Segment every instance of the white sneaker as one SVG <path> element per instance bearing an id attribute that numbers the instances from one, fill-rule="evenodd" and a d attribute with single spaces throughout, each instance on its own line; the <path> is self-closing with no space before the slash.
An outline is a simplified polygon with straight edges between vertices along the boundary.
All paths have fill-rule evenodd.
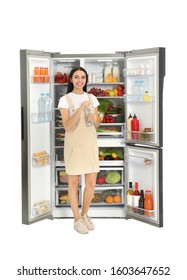
<path id="1" fill-rule="evenodd" d="M 93 222 L 92 222 L 90 217 L 87 215 L 83 215 L 85 216 L 81 216 L 83 221 L 89 230 L 94 230 L 94 226 Z"/>
<path id="2" fill-rule="evenodd" d="M 82 219 L 78 219 L 80 220 L 74 222 L 74 229 L 78 232 L 82 234 L 84 234 L 88 233 L 88 229 L 86 225 Z"/>

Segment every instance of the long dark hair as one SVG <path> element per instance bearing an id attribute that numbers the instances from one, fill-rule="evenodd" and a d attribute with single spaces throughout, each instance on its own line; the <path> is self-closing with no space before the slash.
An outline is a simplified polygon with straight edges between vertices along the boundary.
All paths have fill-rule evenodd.
<path id="1" fill-rule="evenodd" d="M 69 75 L 68 81 L 67 92 L 68 93 L 73 91 L 73 83 L 71 81 L 72 78 L 74 73 L 79 70 L 84 72 L 86 76 L 86 82 L 84 88 L 83 86 L 83 91 L 86 92 L 87 92 L 87 85 L 88 79 L 88 75 L 86 71 L 83 67 L 76 67 L 72 69 Z"/>

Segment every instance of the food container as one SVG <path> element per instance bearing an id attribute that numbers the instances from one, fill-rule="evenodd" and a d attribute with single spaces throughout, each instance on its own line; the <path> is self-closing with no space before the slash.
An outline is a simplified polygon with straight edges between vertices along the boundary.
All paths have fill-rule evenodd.
<path id="1" fill-rule="evenodd" d="M 110 115 L 113 117 L 114 121 L 114 123 L 119 123 L 124 122 L 124 115 L 122 114 L 110 114 L 109 112 L 109 116 Z"/>

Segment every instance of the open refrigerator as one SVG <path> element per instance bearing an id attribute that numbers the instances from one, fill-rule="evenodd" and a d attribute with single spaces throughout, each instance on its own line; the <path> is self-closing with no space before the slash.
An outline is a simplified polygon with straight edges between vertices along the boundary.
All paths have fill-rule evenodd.
<path id="1" fill-rule="evenodd" d="M 89 211 L 91 217 L 136 219 L 159 227 L 163 227 L 163 193 L 162 176 L 163 116 L 162 100 L 163 96 L 163 85 L 165 73 L 165 48 L 154 48 L 150 49 L 127 51 L 122 51 L 111 54 L 69 54 L 53 53 L 41 51 L 25 50 L 20 50 L 21 86 L 22 144 L 22 220 L 23 224 L 30 224 L 48 218 L 73 218 L 68 199 L 68 183 L 63 154 L 64 150 L 64 130 L 60 113 L 57 107 L 60 97 L 66 93 L 67 87 L 67 77 L 73 67 L 82 66 L 87 70 L 89 77 L 87 91 L 95 95 L 100 103 L 104 100 L 109 100 L 113 108 L 120 108 L 120 113 L 111 113 L 112 121 L 102 121 L 97 131 L 100 162 L 100 171 L 98 175 L 94 196 Z M 148 211 L 149 215 L 145 215 L 139 207 L 127 207 L 127 191 L 130 182 L 138 182 L 140 190 L 151 189 L 153 198 L 153 209 Z M 47 118 L 43 118 L 43 113 L 38 112 L 38 103 L 41 93 L 49 93 L 52 101 L 52 112 L 47 112 Z M 104 79 L 104 73 L 107 64 L 111 68 L 118 64 L 119 76 L 117 80 Z M 139 121 L 139 129 L 132 132 L 127 125 L 130 114 L 136 114 Z M 84 175 L 81 175 L 78 189 L 79 205 L 81 207 L 83 192 L 85 186 Z M 118 200 L 106 201 L 109 196 L 113 198 L 117 196 Z M 111 181 L 111 176 L 117 173 L 117 180 Z M 104 182 L 99 178 L 104 177 Z"/>

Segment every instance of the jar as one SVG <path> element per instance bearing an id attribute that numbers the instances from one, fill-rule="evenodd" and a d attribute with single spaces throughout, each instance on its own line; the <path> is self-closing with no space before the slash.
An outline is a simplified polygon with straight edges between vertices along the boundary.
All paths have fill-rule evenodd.
<path id="1" fill-rule="evenodd" d="M 104 79 L 106 79 L 107 75 L 110 74 L 111 74 L 111 68 L 110 63 L 108 63 L 105 65 L 104 72 Z"/>

